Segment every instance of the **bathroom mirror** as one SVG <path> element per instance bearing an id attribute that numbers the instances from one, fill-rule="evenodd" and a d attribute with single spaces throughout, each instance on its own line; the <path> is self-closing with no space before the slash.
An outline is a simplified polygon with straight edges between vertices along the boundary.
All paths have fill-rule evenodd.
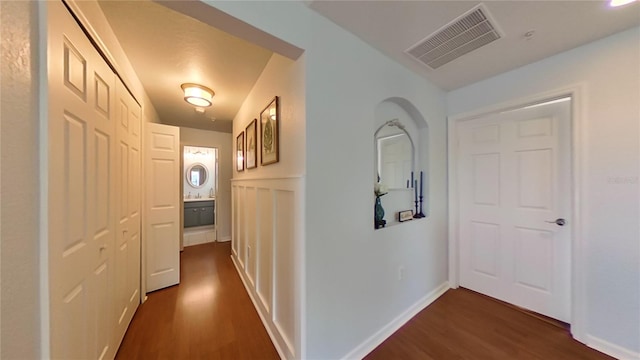
<path id="1" fill-rule="evenodd" d="M 201 163 L 195 163 L 187 169 L 186 176 L 187 181 L 192 187 L 197 188 L 201 188 L 207 182 L 208 174 L 207 168 Z"/>
<path id="2" fill-rule="evenodd" d="M 414 156 L 415 151 L 413 141 L 403 125 L 396 118 L 385 123 L 375 132 L 376 170 L 376 177 L 375 182 L 379 182 L 386 185 L 390 189 L 405 189 L 412 188 L 411 179 L 411 174 L 414 169 Z"/>

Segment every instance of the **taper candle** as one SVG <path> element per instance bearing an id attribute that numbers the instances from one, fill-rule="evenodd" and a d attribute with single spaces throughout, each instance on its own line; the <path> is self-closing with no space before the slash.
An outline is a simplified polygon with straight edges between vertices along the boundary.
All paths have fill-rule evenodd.
<path id="1" fill-rule="evenodd" d="M 420 197 L 424 196 L 423 195 L 423 171 L 420 171 Z"/>
<path id="2" fill-rule="evenodd" d="M 414 180 L 414 191 L 415 199 L 417 202 L 418 198 L 418 191 L 417 184 L 417 180 L 418 179 Z"/>
<path id="3" fill-rule="evenodd" d="M 411 186 L 415 185 L 414 184 L 414 173 L 415 172 L 411 171 Z"/>

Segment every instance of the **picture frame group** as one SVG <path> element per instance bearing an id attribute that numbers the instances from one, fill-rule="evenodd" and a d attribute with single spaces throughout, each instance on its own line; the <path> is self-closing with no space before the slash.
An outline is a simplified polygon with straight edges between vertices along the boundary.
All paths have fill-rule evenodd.
<path id="1" fill-rule="evenodd" d="M 265 166 L 279 162 L 280 134 L 280 100 L 276 95 L 260 113 L 259 119 L 253 119 L 241 133 L 236 138 L 236 160 L 237 164 L 236 169 L 239 172 L 245 169 L 253 169 L 257 167 L 257 159 L 260 158 L 260 165 Z M 257 132 L 258 122 L 260 127 L 259 136 Z"/>

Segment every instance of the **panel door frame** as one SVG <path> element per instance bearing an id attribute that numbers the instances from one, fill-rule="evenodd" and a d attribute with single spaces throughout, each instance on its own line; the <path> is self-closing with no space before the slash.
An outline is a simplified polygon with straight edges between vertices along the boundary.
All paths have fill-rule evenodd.
<path id="1" fill-rule="evenodd" d="M 142 220 L 143 224 L 143 247 L 142 257 L 144 260 L 144 267 L 141 275 L 144 280 L 144 287 L 143 289 L 145 293 L 161 289 L 167 286 L 157 287 L 150 275 L 152 261 L 151 242 L 152 237 L 151 230 L 153 225 L 157 223 L 157 216 L 173 219 L 176 226 L 177 238 L 182 231 L 182 221 L 180 215 L 183 211 L 181 196 L 181 189 L 178 184 L 181 184 L 182 172 L 181 168 L 183 149 L 180 143 L 180 128 L 175 126 L 155 123 L 146 123 L 143 127 L 143 138 L 144 146 L 143 150 L 144 176 L 146 186 L 143 192 L 144 203 L 143 210 L 144 215 Z M 175 195 L 174 199 L 176 206 L 169 209 L 160 210 L 152 208 L 152 198 L 150 192 L 154 191 L 155 184 L 151 166 L 159 151 L 152 148 L 153 140 L 152 135 L 157 133 L 173 136 L 172 140 L 173 152 L 167 151 L 162 154 L 170 154 L 173 159 L 174 171 L 174 187 Z M 176 250 L 177 260 L 177 270 L 171 272 L 177 276 L 176 282 L 168 286 L 177 285 L 180 281 L 180 240 L 179 238 Z M 162 213 L 158 215 L 158 210 Z M 172 217 L 171 212 L 175 212 Z"/>
<path id="2" fill-rule="evenodd" d="M 449 239 L 448 250 L 449 256 L 449 284 L 451 288 L 458 288 L 460 284 L 460 263 L 459 214 L 460 208 L 459 204 L 458 171 L 458 123 L 482 117 L 491 114 L 532 105 L 563 97 L 571 97 L 571 110 L 570 129 L 571 145 L 570 149 L 572 197 L 571 202 L 571 212 L 567 217 L 572 220 L 573 230 L 571 237 L 571 294 L 570 298 L 571 312 L 571 333 L 574 338 L 582 342 L 586 342 L 586 286 L 585 281 L 586 261 L 583 250 L 585 246 L 581 235 L 586 232 L 581 217 L 583 202 L 584 183 L 583 165 L 585 154 L 583 143 L 586 136 L 582 120 L 586 113 L 584 101 L 586 91 L 582 83 L 522 98 L 516 99 L 453 116 L 448 117 L 447 121 L 448 131 L 448 173 Z"/>

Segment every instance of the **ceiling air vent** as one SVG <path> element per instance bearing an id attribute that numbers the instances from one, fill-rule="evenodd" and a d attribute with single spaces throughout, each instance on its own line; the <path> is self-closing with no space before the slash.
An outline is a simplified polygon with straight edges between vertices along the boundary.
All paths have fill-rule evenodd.
<path id="1" fill-rule="evenodd" d="M 422 63 L 433 69 L 436 69 L 443 65 L 452 61 L 457 58 L 474 50 L 490 43 L 500 38 L 501 36 L 497 28 L 490 20 L 489 14 L 485 7 L 481 4 L 468 12 L 408 49 L 406 52 Z"/>

